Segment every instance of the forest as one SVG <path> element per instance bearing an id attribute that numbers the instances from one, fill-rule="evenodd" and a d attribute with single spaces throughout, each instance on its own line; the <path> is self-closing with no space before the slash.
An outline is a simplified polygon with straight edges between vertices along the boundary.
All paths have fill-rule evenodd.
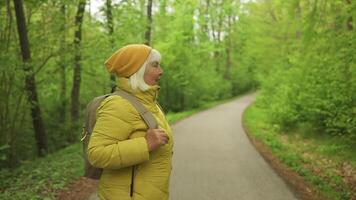
<path id="1" fill-rule="evenodd" d="M 0 3 L 0 169 L 11 169 L 21 166 L 23 162 L 48 155 L 72 144 L 79 142 L 85 107 L 92 98 L 110 92 L 116 80 L 105 69 L 104 62 L 115 51 L 126 44 L 143 43 L 150 45 L 161 52 L 164 75 L 160 83 L 159 102 L 167 113 L 175 113 L 198 108 L 208 102 L 231 98 L 249 91 L 259 90 L 256 105 L 268 110 L 270 123 L 282 131 L 288 131 L 301 124 L 308 124 L 319 134 L 324 134 L 343 139 L 354 144 L 356 140 L 356 35 L 355 28 L 356 2 L 351 0 L 158 0 L 25 0 L 5 0 Z"/>

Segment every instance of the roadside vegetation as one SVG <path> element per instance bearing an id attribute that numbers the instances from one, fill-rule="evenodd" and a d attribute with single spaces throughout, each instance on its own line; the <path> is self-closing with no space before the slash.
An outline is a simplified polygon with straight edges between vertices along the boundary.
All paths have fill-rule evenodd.
<path id="1" fill-rule="evenodd" d="M 260 107 L 256 104 L 252 104 L 245 112 L 243 120 L 246 127 L 251 135 L 255 138 L 268 146 L 276 157 L 301 176 L 309 183 L 313 186 L 324 196 L 331 200 L 352 200 L 356 199 L 356 147 L 355 142 L 348 139 L 338 137 L 319 132 L 311 126 L 307 124 L 302 124 L 294 129 L 287 131 L 281 131 L 278 125 L 269 123 L 270 113 L 266 110 Z"/>

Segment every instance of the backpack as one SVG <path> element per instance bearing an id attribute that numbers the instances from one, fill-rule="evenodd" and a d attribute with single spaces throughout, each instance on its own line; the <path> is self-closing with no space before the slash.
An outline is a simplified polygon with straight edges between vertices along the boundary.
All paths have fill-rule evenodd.
<path id="1" fill-rule="evenodd" d="M 97 180 L 100 179 L 102 173 L 102 169 L 92 166 L 88 160 L 88 154 L 87 150 L 90 138 L 96 122 L 96 112 L 98 108 L 104 99 L 110 96 L 114 95 L 118 95 L 127 100 L 133 105 L 138 112 L 149 128 L 157 128 L 157 122 L 152 113 L 148 111 L 138 99 L 134 96 L 122 90 L 118 90 L 118 91 L 100 96 L 96 97 L 88 103 L 85 113 L 85 121 L 83 125 L 82 136 L 81 140 L 83 143 L 84 165 L 84 177 L 85 177 Z M 134 175 L 134 166 L 133 168 L 133 177 Z"/>

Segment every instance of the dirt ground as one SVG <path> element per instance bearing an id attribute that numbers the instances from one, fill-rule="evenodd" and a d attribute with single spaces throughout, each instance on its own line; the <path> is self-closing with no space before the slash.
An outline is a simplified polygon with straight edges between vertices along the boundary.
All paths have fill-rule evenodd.
<path id="1" fill-rule="evenodd" d="M 59 200 L 87 200 L 90 196 L 96 189 L 98 184 L 98 181 L 83 177 L 82 177 L 76 181 L 68 186 L 67 188 L 59 191 L 56 195 L 56 199 Z"/>

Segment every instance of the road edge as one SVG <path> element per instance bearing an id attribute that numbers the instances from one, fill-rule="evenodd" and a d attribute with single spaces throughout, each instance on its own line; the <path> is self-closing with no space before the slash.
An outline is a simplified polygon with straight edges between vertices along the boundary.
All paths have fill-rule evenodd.
<path id="1" fill-rule="evenodd" d="M 244 119 L 245 112 L 247 108 L 251 106 L 251 104 L 245 108 L 242 114 L 241 123 L 244 130 L 250 142 L 269 165 L 283 180 L 291 190 L 298 199 L 305 200 L 325 200 L 326 198 L 321 196 L 321 194 L 311 185 L 305 181 L 303 177 L 291 169 L 281 161 L 274 155 L 269 147 L 253 135 L 249 129 L 245 124 L 243 119 Z"/>

